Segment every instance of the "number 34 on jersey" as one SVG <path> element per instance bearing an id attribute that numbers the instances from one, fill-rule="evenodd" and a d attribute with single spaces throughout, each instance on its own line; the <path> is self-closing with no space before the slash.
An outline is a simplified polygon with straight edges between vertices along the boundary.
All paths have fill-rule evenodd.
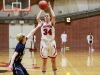
<path id="1" fill-rule="evenodd" d="M 45 35 L 50 34 L 48 35 L 52 35 L 52 29 L 43 29 L 44 32 L 42 33 Z"/>

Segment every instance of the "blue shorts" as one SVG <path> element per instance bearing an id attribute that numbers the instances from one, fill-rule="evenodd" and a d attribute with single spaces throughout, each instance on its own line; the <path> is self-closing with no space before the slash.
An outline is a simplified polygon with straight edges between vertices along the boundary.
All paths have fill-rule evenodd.
<path id="1" fill-rule="evenodd" d="M 13 65 L 13 69 L 12 72 L 13 70 L 13 75 L 30 75 L 28 73 L 21 63 L 14 63 Z"/>

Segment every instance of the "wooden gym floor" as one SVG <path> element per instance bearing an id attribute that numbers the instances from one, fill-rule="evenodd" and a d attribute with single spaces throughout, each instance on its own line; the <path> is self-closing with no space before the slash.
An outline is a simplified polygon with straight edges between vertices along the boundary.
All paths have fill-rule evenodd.
<path id="1" fill-rule="evenodd" d="M 57 69 L 57 71 L 58 75 L 100 75 L 100 52 L 97 52 L 93 51 L 95 52 L 91 55 L 87 52 L 78 52 L 66 51 L 66 53 L 64 54 L 60 52 L 58 52 L 58 55 L 56 59 Z M 41 73 L 42 69 L 41 71 L 42 67 L 42 60 L 39 54 L 39 52 L 35 52 L 35 54 L 32 54 L 32 58 L 31 55 L 31 54 L 28 49 L 26 49 L 25 54 L 23 58 L 23 59 L 22 63 L 28 71 L 30 75 L 42 75 Z M 11 57 L 13 53 L 14 49 L 10 49 L 8 53 L 6 49 L 6 51 L 4 50 L 5 51 L 1 50 L 0 53 L 0 75 L 12 75 L 12 72 L 8 72 L 7 70 L 8 62 Z M 52 71 L 50 58 L 48 58 L 47 69 L 46 75 L 53 75 L 53 71 Z"/>

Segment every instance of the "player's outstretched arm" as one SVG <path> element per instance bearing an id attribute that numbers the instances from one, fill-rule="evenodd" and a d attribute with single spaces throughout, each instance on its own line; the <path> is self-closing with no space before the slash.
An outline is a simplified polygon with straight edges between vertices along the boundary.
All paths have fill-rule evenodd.
<path id="1" fill-rule="evenodd" d="M 37 22 L 40 23 L 41 21 L 41 19 L 40 18 L 43 11 L 44 10 L 40 10 L 39 14 L 37 16 Z"/>
<path id="2" fill-rule="evenodd" d="M 27 36 L 28 40 L 33 34 L 34 36 L 34 32 L 35 33 L 37 29 L 41 27 L 43 23 L 41 22 L 42 23 L 38 23 L 37 27 L 32 30 Z"/>
<path id="3" fill-rule="evenodd" d="M 8 67 L 8 70 L 13 70 L 13 65 L 15 58 L 18 54 L 19 53 L 15 52 L 14 53 L 11 59 L 10 64 Z"/>
<path id="4" fill-rule="evenodd" d="M 53 26 L 55 26 L 55 14 L 51 6 L 50 1 L 48 2 L 48 6 L 49 8 L 51 13 Z"/>

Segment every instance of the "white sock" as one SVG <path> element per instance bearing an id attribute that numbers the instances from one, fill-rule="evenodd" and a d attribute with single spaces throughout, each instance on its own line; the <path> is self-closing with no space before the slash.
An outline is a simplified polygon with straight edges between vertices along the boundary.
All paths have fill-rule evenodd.
<path id="1" fill-rule="evenodd" d="M 47 71 L 42 71 L 42 75 L 45 75 L 45 72 Z"/>
<path id="2" fill-rule="evenodd" d="M 52 70 L 54 71 L 54 75 L 57 75 L 57 69 L 54 69 L 56 70 Z"/>

